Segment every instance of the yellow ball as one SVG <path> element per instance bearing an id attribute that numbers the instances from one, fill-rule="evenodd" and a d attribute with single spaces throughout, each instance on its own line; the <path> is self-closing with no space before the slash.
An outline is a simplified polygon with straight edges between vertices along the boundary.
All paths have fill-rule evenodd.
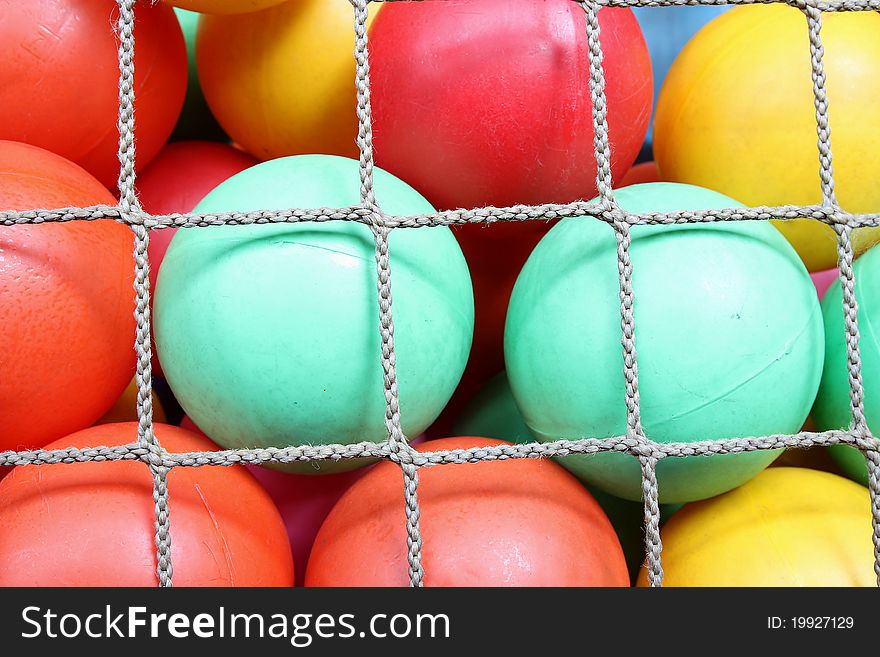
<path id="1" fill-rule="evenodd" d="M 662 529 L 664 586 L 874 586 L 872 533 L 870 501 L 867 489 L 847 479 L 828 473 L 809 469 L 780 467 L 768 469 L 741 487 L 714 498 L 688 504 L 671 516 Z M 640 586 L 647 586 L 647 573 L 643 566 L 638 579 Z"/>
<path id="2" fill-rule="evenodd" d="M 749 205 L 821 204 L 819 164 L 808 30 L 805 14 L 787 5 L 738 6 L 708 24 L 687 45 L 671 67 L 657 103 L 653 152 L 664 180 L 709 187 Z M 837 200 L 845 210 L 857 213 L 880 211 L 880 51 L 880 13 L 856 12 L 823 15 L 822 33 Z M 836 237 L 831 227 L 811 219 L 794 222 L 775 222 L 813 272 L 836 266 Z M 855 234 L 857 252 L 862 252 L 880 239 L 877 228 Z"/>
<path id="3" fill-rule="evenodd" d="M 357 129 L 354 45 L 354 10 L 346 1 L 294 0 L 257 13 L 229 16 L 201 16 L 197 38 L 197 65 L 201 86 L 211 111 L 233 141 L 258 158 L 271 159 L 287 155 L 316 153 L 356 157 L 358 152 L 356 144 Z M 377 7 L 371 7 L 370 16 L 377 14 Z"/>
<path id="4" fill-rule="evenodd" d="M 136 404 L 137 402 L 137 392 L 136 379 L 132 380 L 115 403 L 95 424 L 96 425 L 134 421 L 138 420 Z M 166 423 L 167 419 L 163 408 L 154 390 L 152 396 L 152 401 L 153 421 L 159 423 Z"/>
<path id="5" fill-rule="evenodd" d="M 236 14 L 259 11 L 278 4 L 285 0 L 164 0 L 166 3 L 179 8 L 202 13 L 221 14 Z"/>

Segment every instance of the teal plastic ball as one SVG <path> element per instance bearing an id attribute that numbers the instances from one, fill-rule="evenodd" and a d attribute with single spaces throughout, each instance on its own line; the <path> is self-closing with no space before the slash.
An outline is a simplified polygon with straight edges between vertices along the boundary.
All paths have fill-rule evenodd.
<path id="1" fill-rule="evenodd" d="M 823 332 L 821 313 L 813 284 L 800 259 L 779 232 L 768 222 L 727 222 L 723 223 L 633 227 L 630 252 L 633 266 L 634 307 L 643 429 L 648 437 L 661 443 L 798 432 L 814 400 L 822 368 Z M 517 279 L 507 316 L 505 342 L 507 372 L 516 401 L 530 430 L 541 440 L 621 436 L 627 431 L 616 240 L 612 227 L 594 218 L 577 216 L 558 223 L 537 246 Z M 779 451 L 758 451 L 709 457 L 670 457 L 658 462 L 660 500 L 672 504 L 711 497 L 744 483 L 774 461 Z M 739 203 L 713 191 L 672 183 L 651 183 L 617 190 L 619 205 L 634 212 L 740 207 Z M 633 500 L 641 499 L 640 468 L 636 458 L 619 452 L 567 457 L 560 461 L 587 482 L 617 496 Z"/>
<path id="2" fill-rule="evenodd" d="M 168 382 L 187 414 L 211 439 L 228 448 L 385 441 L 385 407 L 374 238 L 369 227 L 351 221 L 310 223 L 225 226 L 179 230 L 172 241 L 160 271 L 156 302 L 156 342 Z M 449 228 L 438 227 L 394 230 L 389 239 L 395 346 L 402 426 L 408 436 L 417 436 L 438 416 L 457 386 L 468 356 L 473 330 L 473 296 L 466 262 Z M 328 155 L 303 155 L 263 162 L 229 179 L 207 195 L 195 210 L 199 212 L 244 211 L 263 209 L 342 207 L 358 204 L 360 184 L 357 161 Z M 379 202 L 388 215 L 433 212 L 432 207 L 407 184 L 377 168 L 373 185 Z M 321 472 L 345 471 L 363 463 L 348 460 L 321 463 Z M 285 469 L 315 473 L 311 463 Z"/>
<path id="3" fill-rule="evenodd" d="M 456 420 L 453 426 L 453 436 L 475 436 L 493 438 L 520 444 L 535 442 L 536 438 L 531 433 L 522 417 L 511 392 L 506 373 L 501 372 L 487 382 L 470 400 Z"/>
<path id="4" fill-rule="evenodd" d="M 847 365 L 843 301 L 841 284 L 838 279 L 829 288 L 822 302 L 826 341 L 824 368 L 817 398 L 811 414 L 818 430 L 845 429 L 850 425 L 850 389 Z M 861 371 L 864 391 L 864 406 L 867 423 L 874 433 L 880 432 L 880 335 L 875 328 L 880 326 L 880 249 L 876 246 L 854 262 L 856 300 L 858 305 L 859 344 L 862 367 Z M 869 484 L 866 461 L 860 450 L 845 445 L 836 445 L 828 449 L 847 476 L 865 485 Z"/>

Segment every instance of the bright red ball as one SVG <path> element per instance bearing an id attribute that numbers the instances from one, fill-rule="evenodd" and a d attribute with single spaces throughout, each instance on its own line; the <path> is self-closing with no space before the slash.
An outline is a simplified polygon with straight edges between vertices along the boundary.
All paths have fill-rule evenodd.
<path id="1" fill-rule="evenodd" d="M 596 192 L 596 170 L 586 19 L 583 8 L 570 0 L 449 0 L 442 2 L 392 3 L 382 7 L 370 29 L 373 124 L 377 164 L 409 183 L 438 208 L 501 206 L 590 199 Z M 599 13 L 614 178 L 622 176 L 635 160 L 644 140 L 652 109 L 653 84 L 649 53 L 637 20 L 628 8 L 602 8 Z"/>

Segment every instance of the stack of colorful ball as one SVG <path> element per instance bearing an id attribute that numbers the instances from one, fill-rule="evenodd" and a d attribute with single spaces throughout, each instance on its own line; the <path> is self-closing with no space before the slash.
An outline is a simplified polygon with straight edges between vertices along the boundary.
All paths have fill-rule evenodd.
<path id="1" fill-rule="evenodd" d="M 629 229 L 633 300 L 622 316 L 618 239 L 605 217 L 575 216 L 554 222 L 516 221 L 392 230 L 389 237 L 395 369 L 401 428 L 420 453 L 632 434 L 632 356 L 621 343 L 622 325 L 634 314 L 640 427 L 648 439 L 686 453 L 691 442 L 851 429 L 850 359 L 835 230 L 814 219 L 634 225 Z M 822 203 L 809 45 L 804 15 L 789 6 L 678 7 L 653 23 L 649 9 L 599 9 L 606 102 L 600 109 L 590 79 L 587 13 L 569 0 L 453 0 L 371 4 L 368 23 L 374 198 L 387 216 L 423 215 L 445 210 L 586 202 L 599 195 L 593 110 L 606 110 L 614 199 L 631 214 Z M 383 350 L 391 332 L 380 320 L 376 235 L 365 222 L 330 220 L 152 229 L 149 234 L 154 437 L 170 452 L 386 442 L 388 438 Z M 157 216 L 352 207 L 362 195 L 352 7 L 320 0 L 164 0 L 137 3 L 135 30 L 136 195 L 143 210 Z M 0 226 L 0 451 L 126 445 L 138 440 L 133 232 L 112 219 Z M 403 474 L 396 464 L 363 457 L 173 470 L 169 474 L 175 584 L 246 586 L 405 586 L 408 582 Z M 427 586 L 623 586 L 647 584 L 642 471 L 633 454 L 606 452 L 426 467 L 418 475 L 425 582 Z M 657 467 L 666 584 L 676 586 L 866 585 L 874 582 L 866 455 L 840 444 L 828 451 L 762 450 L 660 457 Z M 108 206 L 118 203 L 118 6 L 114 0 L 9 3 L 0 19 L 0 211 Z M 143 462 L 119 461 L 0 467 L 0 585 L 153 585 L 157 574 L 152 477 Z M 837 201 L 849 213 L 880 213 L 880 14 L 826 13 L 823 30 Z M 880 429 L 880 262 L 879 229 L 853 231 L 865 420 Z"/>

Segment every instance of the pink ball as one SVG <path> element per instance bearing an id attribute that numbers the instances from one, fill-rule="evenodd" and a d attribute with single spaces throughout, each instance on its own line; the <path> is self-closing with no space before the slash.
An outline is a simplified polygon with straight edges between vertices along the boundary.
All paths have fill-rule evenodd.
<path id="1" fill-rule="evenodd" d="M 816 288 L 819 299 L 821 300 L 832 283 L 836 280 L 840 273 L 836 267 L 825 271 L 811 273 L 810 276 Z"/>

